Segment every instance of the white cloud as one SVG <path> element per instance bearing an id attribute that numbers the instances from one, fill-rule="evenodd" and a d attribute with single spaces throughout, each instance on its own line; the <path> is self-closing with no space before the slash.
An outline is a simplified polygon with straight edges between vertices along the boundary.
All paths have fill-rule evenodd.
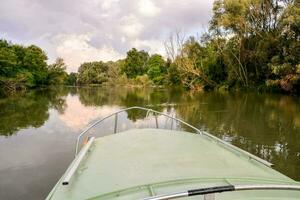
<path id="1" fill-rule="evenodd" d="M 123 35 L 121 38 L 121 42 L 124 43 L 126 42 L 126 39 Z"/>
<path id="2" fill-rule="evenodd" d="M 139 13 L 147 17 L 152 17 L 156 15 L 160 12 L 160 9 L 150 0 L 139 0 L 138 5 L 138 9 Z"/>
<path id="3" fill-rule="evenodd" d="M 102 9 L 107 10 L 111 9 L 113 6 L 115 4 L 119 2 L 119 0 L 103 0 L 99 2 L 102 2 L 102 6 L 101 4 Z"/>
<path id="4" fill-rule="evenodd" d="M 125 16 L 121 18 L 121 31 L 128 37 L 133 38 L 138 37 L 142 30 L 143 30 L 143 26 L 139 21 L 137 17 L 131 14 L 132 15 Z"/>
<path id="5" fill-rule="evenodd" d="M 116 60 L 121 57 L 122 57 L 122 55 L 114 50 L 114 49 L 110 47 L 104 46 L 100 48 L 96 48 L 90 45 L 89 43 L 91 38 L 89 34 L 84 34 L 86 35 L 66 35 L 60 36 L 59 43 L 60 43 L 56 50 L 57 51 L 57 55 L 63 58 L 65 58 L 64 59 L 68 66 L 67 70 L 70 72 L 73 71 L 77 71 L 78 66 L 82 63 L 85 62 L 93 61 L 98 60 L 107 61 L 112 60 Z"/>
<path id="6" fill-rule="evenodd" d="M 148 51 L 149 51 L 150 54 L 154 54 L 157 53 L 163 55 L 161 56 L 165 56 L 165 50 L 163 42 L 160 40 L 150 39 L 152 40 L 138 40 L 138 39 L 132 42 L 132 46 L 133 46 L 139 49 L 144 49 Z"/>

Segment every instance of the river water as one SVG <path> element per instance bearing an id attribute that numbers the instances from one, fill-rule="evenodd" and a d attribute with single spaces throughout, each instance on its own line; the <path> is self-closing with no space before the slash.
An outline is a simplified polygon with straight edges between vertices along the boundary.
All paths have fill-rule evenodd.
<path id="1" fill-rule="evenodd" d="M 172 115 L 184 120 L 198 128 L 205 130 L 218 137 L 275 164 L 274 168 L 284 174 L 300 182 L 300 98 L 288 96 L 269 94 L 245 93 L 189 92 L 178 89 L 140 89 L 95 87 L 69 88 L 64 87 L 54 89 L 34 90 L 17 94 L 13 96 L 0 98 L 0 199 L 44 199 L 64 172 L 74 156 L 75 141 L 78 134 L 89 124 L 119 109 L 132 106 L 145 106 Z M 153 121 L 145 118 L 145 113 L 133 111 L 119 117 L 118 129 L 122 130 L 131 127 L 139 127 L 146 126 Z M 104 124 L 93 130 L 102 136 L 112 133 L 114 125 L 112 120 L 106 120 Z M 159 128 L 166 128 L 168 121 L 159 116 Z M 176 125 L 180 129 L 186 128 Z"/>

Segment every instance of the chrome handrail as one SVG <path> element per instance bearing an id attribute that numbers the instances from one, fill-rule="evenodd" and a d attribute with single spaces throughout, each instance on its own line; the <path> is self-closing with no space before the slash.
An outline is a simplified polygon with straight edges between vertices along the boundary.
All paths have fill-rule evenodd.
<path id="1" fill-rule="evenodd" d="M 269 167 L 273 166 L 273 164 L 254 155 L 235 146 L 227 142 L 226 142 L 219 138 L 199 129 L 188 123 L 182 120 L 164 113 L 157 111 L 153 110 L 153 109 L 136 106 L 132 107 L 131 107 L 120 110 L 109 115 L 103 118 L 98 120 L 89 126 L 83 131 L 79 134 L 76 140 L 75 155 L 75 156 L 78 154 L 79 142 L 82 136 L 84 136 L 88 131 L 96 126 L 100 123 L 109 118 L 113 116 L 115 116 L 115 120 L 114 133 L 117 133 L 117 124 L 118 114 L 126 111 L 135 109 L 147 111 L 146 116 L 147 118 L 151 112 L 155 114 L 156 129 L 158 126 L 157 115 L 161 115 L 169 118 L 172 119 L 172 127 L 173 125 L 173 120 L 174 120 L 183 124 L 187 126 L 195 131 L 199 134 L 204 135 L 216 141 L 233 150 L 246 155 L 250 158 L 255 160 Z"/>
<path id="2" fill-rule="evenodd" d="M 226 192 L 240 191 L 257 190 L 287 190 L 300 191 L 300 185 L 283 185 L 269 184 L 265 184 L 263 185 L 229 185 L 213 187 L 196 189 L 180 192 L 155 196 L 145 198 L 142 200 L 165 200 L 181 198 L 192 196 L 201 195 L 205 195 Z"/>

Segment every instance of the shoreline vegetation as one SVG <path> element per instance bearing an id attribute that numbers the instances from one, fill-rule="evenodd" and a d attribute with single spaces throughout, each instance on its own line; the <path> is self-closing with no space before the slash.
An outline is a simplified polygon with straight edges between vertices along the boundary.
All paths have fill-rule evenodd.
<path id="1" fill-rule="evenodd" d="M 126 58 L 115 61 L 104 62 L 102 61 L 88 62 L 81 64 L 77 73 L 67 73 L 65 64 L 62 58 L 57 58 L 54 64 L 47 65 L 47 54 L 40 48 L 34 45 L 24 46 L 9 42 L 4 39 L 0 39 L 0 89 L 8 95 L 18 90 L 56 85 L 105 85 L 116 86 L 121 85 L 131 87 L 181 87 L 191 90 L 256 90 L 262 92 L 274 92 L 297 95 L 300 93 L 300 0 L 271 0 L 267 1 L 255 0 L 215 0 L 213 6 L 213 14 L 209 24 L 209 29 L 199 37 L 192 36 L 186 37 L 179 31 L 174 32 L 164 42 L 166 53 L 166 58 L 158 54 L 151 55 L 146 51 L 133 48 L 127 52 Z"/>

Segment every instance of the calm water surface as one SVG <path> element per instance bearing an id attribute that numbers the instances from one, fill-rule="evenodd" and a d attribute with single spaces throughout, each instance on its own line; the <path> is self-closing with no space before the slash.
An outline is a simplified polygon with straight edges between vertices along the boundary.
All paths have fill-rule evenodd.
<path id="1" fill-rule="evenodd" d="M 167 113 L 173 114 L 199 128 L 206 130 L 215 135 L 258 156 L 275 164 L 275 169 L 300 182 L 300 102 L 298 98 L 289 96 L 251 93 L 214 93 L 188 92 L 176 89 L 165 89 L 79 88 L 58 88 L 50 90 L 36 90 L 18 94 L 8 98 L 0 98 L 0 199 L 44 199 L 61 176 L 73 158 L 75 141 L 77 136 L 82 129 L 94 121 L 119 109 L 132 106 L 144 106 Z M 129 127 L 144 126 L 149 122 L 145 117 L 145 113 L 135 111 L 126 113 L 120 117 L 119 129 L 123 130 Z M 108 120 L 94 131 L 103 136 L 112 133 L 112 121 Z M 161 126 L 165 126 L 167 121 L 160 117 Z"/>

